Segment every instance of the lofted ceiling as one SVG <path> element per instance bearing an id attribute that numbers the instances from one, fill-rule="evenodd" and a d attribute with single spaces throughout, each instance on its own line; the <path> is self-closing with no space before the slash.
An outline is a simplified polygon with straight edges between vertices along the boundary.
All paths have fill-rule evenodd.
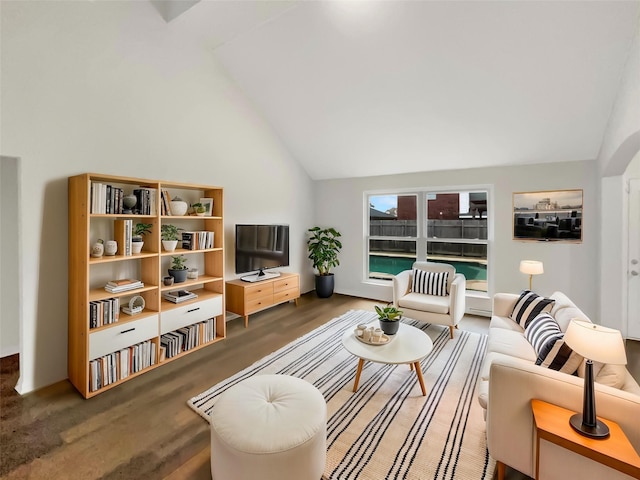
<path id="1" fill-rule="evenodd" d="M 600 148 L 638 22 L 640 2 L 634 1 L 263 1 L 198 1 L 170 22 L 170 28 L 198 38 L 218 60 L 314 180 L 449 169 L 596 159 Z"/>

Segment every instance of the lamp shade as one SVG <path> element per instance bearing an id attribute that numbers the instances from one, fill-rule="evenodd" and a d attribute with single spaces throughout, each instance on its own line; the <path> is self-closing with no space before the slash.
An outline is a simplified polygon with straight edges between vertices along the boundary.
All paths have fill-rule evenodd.
<path id="1" fill-rule="evenodd" d="M 625 349 L 622 337 L 620 331 L 591 323 L 587 321 L 573 318 L 570 323 L 564 336 L 564 340 L 569 347 L 576 352 L 587 359 L 602 363 L 623 365 L 627 363 Z"/>
<path id="2" fill-rule="evenodd" d="M 520 263 L 520 269 L 519 267 L 520 272 L 531 275 L 535 275 L 544 273 L 543 264 L 542 262 L 533 260 L 522 260 Z"/>

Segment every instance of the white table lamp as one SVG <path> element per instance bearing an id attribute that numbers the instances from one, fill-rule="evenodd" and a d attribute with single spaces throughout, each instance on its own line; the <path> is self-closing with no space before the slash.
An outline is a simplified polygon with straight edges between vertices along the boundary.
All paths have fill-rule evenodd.
<path id="1" fill-rule="evenodd" d="M 521 273 L 529 274 L 529 290 L 532 290 L 532 279 L 533 275 L 536 275 L 544 273 L 543 264 L 542 262 L 533 260 L 522 260 L 520 263 L 520 267 L 519 269 Z"/>
<path id="2" fill-rule="evenodd" d="M 564 336 L 564 340 L 569 347 L 587 360 L 584 383 L 583 411 L 572 416 L 569 423 L 578 433 L 591 438 L 601 439 L 609 436 L 609 429 L 607 425 L 597 419 L 596 414 L 593 371 L 593 361 L 609 364 L 626 364 L 627 362 L 624 343 L 620 331 L 591 323 L 585 320 L 572 319 Z"/>

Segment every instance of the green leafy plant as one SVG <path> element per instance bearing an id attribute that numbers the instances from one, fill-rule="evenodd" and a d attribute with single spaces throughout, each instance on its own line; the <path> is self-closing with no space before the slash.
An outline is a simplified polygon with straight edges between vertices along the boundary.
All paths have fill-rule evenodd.
<path id="1" fill-rule="evenodd" d="M 177 256 L 172 256 L 172 259 L 171 270 L 185 270 L 189 267 L 186 266 L 186 257 L 183 255 L 175 255 Z"/>
<path id="2" fill-rule="evenodd" d="M 401 319 L 403 312 L 395 307 L 388 304 L 386 307 L 382 308 L 376 305 L 375 309 L 379 319 L 385 321 L 398 321 Z"/>
<path id="3" fill-rule="evenodd" d="M 196 213 L 205 213 L 206 211 L 206 210 L 205 206 L 201 203 L 197 202 L 199 203 L 196 203 L 192 204 L 192 207 Z"/>
<path id="4" fill-rule="evenodd" d="M 179 240 L 178 236 L 180 228 L 176 227 L 175 225 L 169 224 L 163 224 L 161 227 L 161 239 L 167 241 L 175 241 Z"/>
<path id="5" fill-rule="evenodd" d="M 310 234 L 307 243 L 309 254 L 308 258 L 313 262 L 313 267 L 316 268 L 320 276 L 329 275 L 331 268 L 335 267 L 340 264 L 338 254 L 342 248 L 342 244 L 337 238 L 342 236 L 338 231 L 333 228 L 322 229 L 316 226 L 307 230 Z"/>
<path id="6" fill-rule="evenodd" d="M 141 238 L 144 235 L 151 233 L 151 230 L 152 224 L 140 223 L 136 223 L 133 229 L 133 237 L 137 237 Z"/>

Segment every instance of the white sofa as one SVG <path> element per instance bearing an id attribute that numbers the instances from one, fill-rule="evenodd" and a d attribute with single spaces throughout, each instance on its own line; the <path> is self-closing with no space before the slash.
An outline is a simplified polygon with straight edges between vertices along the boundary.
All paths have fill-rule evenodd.
<path id="1" fill-rule="evenodd" d="M 578 412 L 582 412 L 583 390 L 583 379 L 576 375 L 571 375 L 535 365 L 537 356 L 534 349 L 524 336 L 524 331 L 510 316 L 519 295 L 502 293 L 494 295 L 487 351 L 482 370 L 479 386 L 479 402 L 485 410 L 487 443 L 490 454 L 498 463 L 499 474 L 504 472 L 505 464 L 533 478 L 535 471 L 535 457 L 534 426 L 530 402 L 535 398 Z M 624 366 L 596 365 L 595 372 L 596 411 L 597 415 L 617 422 L 623 430 L 636 450 L 640 453 L 640 387 Z M 543 440 L 541 444 L 540 478 L 545 479 L 579 478 L 583 480 L 610 479 L 628 479 L 632 477 L 608 468 Z M 562 292 L 556 292 L 550 297 L 555 300 L 551 313 L 564 332 L 572 318 L 590 319 Z"/>
<path id="2" fill-rule="evenodd" d="M 466 279 L 462 274 L 456 272 L 454 267 L 448 264 L 433 262 L 414 262 L 412 268 L 439 273 L 440 272 L 448 272 L 447 295 L 443 296 L 430 295 L 412 292 L 413 269 L 401 272 L 393 278 L 393 305 L 403 311 L 403 315 L 413 319 L 440 325 L 448 326 L 450 330 L 450 338 L 454 339 L 454 330 L 464 315 L 465 309 Z"/>

